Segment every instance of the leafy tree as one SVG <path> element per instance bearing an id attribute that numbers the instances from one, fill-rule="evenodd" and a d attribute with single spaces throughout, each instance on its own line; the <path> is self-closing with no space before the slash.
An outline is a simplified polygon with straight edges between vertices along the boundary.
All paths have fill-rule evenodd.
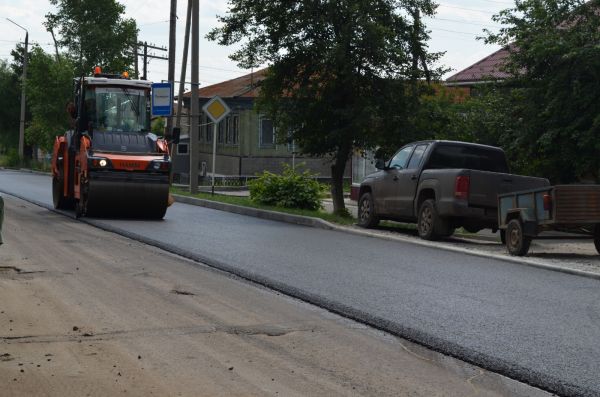
<path id="1" fill-rule="evenodd" d="M 26 129 L 26 141 L 30 144 L 34 144 L 43 149 L 51 150 L 55 136 L 60 135 L 69 127 L 66 111 L 66 105 L 72 97 L 74 69 L 70 61 L 66 59 L 57 60 L 38 46 L 34 46 L 29 57 L 28 79 L 26 88 L 27 92 L 27 102 L 33 118 Z"/>
<path id="2" fill-rule="evenodd" d="M 138 30 L 134 19 L 124 18 L 125 7 L 117 1 L 113 0 L 50 0 L 51 4 L 57 6 L 57 11 L 46 15 L 45 27 L 53 34 L 57 33 L 56 45 L 66 48 L 68 56 L 75 62 L 77 75 L 88 74 L 95 65 L 101 65 L 106 71 L 120 72 L 131 68 L 134 60 L 134 54 L 133 49 L 136 44 Z"/>
<path id="3" fill-rule="evenodd" d="M 493 18 L 504 26 L 498 34 L 488 34 L 487 41 L 509 47 L 510 53 L 506 68 L 514 77 L 508 80 L 504 100 L 509 106 L 507 121 L 514 127 L 502 135 L 509 151 L 520 158 L 532 162 L 522 167 L 535 174 L 545 175 L 557 182 L 569 182 L 582 179 L 593 179 L 600 182 L 600 70 L 600 25 L 599 2 L 595 0 L 587 3 L 581 0 L 525 0 L 517 2 L 514 8 L 504 10 Z"/>
<path id="4" fill-rule="evenodd" d="M 0 60 L 0 91 L 3 95 L 0 95 L 0 151 L 5 152 L 10 148 L 14 148 L 18 145 L 20 114 L 20 98 L 21 94 L 20 89 L 19 75 L 15 74 L 8 65 L 6 61 Z"/>
<path id="5" fill-rule="evenodd" d="M 437 77 L 441 71 L 430 67 L 440 54 L 428 54 L 426 43 L 428 36 L 419 16 L 433 16 L 435 7 L 431 0 L 401 2 L 396 0 L 343 0 L 270 2 L 250 0 L 229 0 L 228 14 L 219 18 L 223 25 L 211 31 L 208 37 L 223 45 L 242 44 L 230 57 L 246 69 L 269 63 L 269 68 L 257 102 L 258 110 L 268 114 L 276 124 L 280 140 L 294 138 L 303 152 L 310 155 L 327 156 L 331 159 L 332 194 L 335 212 L 342 215 L 346 212 L 343 199 L 343 177 L 345 168 L 354 148 L 367 148 L 414 133 L 411 116 L 419 104 L 418 96 L 426 86 L 417 81 Z"/>
<path id="6" fill-rule="evenodd" d="M 159 136 L 163 136 L 164 135 L 165 125 L 165 119 L 162 117 L 158 117 L 151 121 L 151 131 L 155 134 Z"/>

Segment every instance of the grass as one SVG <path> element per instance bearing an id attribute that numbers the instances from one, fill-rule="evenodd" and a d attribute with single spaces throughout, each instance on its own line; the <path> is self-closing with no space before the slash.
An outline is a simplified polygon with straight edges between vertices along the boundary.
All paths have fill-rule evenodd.
<path id="1" fill-rule="evenodd" d="M 212 195 L 210 193 L 200 192 L 193 194 L 183 188 L 171 187 L 171 193 L 176 194 L 224 203 L 248 207 L 265 210 L 280 212 L 297 215 L 319 218 L 326 221 L 342 225 L 351 225 L 355 223 L 355 219 L 352 217 L 345 217 L 329 213 L 322 210 L 311 210 L 288 208 L 261 204 L 253 201 L 248 197 L 231 196 L 218 194 Z"/>

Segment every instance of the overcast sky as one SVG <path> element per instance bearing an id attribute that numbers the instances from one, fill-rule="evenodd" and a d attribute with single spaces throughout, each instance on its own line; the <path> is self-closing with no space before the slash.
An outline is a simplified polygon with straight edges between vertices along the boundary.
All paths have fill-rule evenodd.
<path id="1" fill-rule="evenodd" d="M 430 51 L 445 51 L 446 55 L 442 60 L 442 64 L 455 70 L 449 75 L 470 65 L 497 49 L 475 39 L 486 28 L 493 30 L 498 27 L 491 21 L 491 16 L 502 9 L 510 7 L 512 3 L 507 0 L 439 0 L 439 6 L 436 18 L 424 20 L 431 31 Z M 53 51 L 51 35 L 46 32 L 42 24 L 45 19 L 45 14 L 54 10 L 47 0 L 0 0 L 0 59 L 11 59 L 10 52 L 17 42 L 24 40 L 24 31 L 15 26 L 4 18 L 8 17 L 29 30 L 31 42 L 39 43 L 46 51 Z M 200 37 L 200 81 L 202 86 L 213 84 L 243 75 L 247 72 L 238 68 L 228 57 L 232 48 L 222 47 L 203 38 L 207 32 L 217 24 L 216 15 L 223 15 L 227 9 L 227 0 L 200 0 L 201 16 Z M 127 16 L 136 19 L 139 29 L 139 40 L 166 47 L 168 43 L 169 0 L 120 0 L 126 7 Z M 180 72 L 187 0 L 178 0 L 177 68 L 176 77 Z M 167 78 L 167 61 L 151 60 L 148 70 L 149 80 L 160 81 Z M 158 55 L 167 55 L 167 53 L 153 51 Z"/>

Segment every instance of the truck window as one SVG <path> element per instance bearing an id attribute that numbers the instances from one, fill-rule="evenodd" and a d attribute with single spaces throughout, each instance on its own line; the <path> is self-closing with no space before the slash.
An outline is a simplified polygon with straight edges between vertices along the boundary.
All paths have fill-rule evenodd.
<path id="1" fill-rule="evenodd" d="M 417 145 L 412 155 L 408 164 L 407 169 L 417 169 L 419 166 L 423 157 L 423 155 L 428 145 Z"/>
<path id="2" fill-rule="evenodd" d="M 503 152 L 499 150 L 490 149 L 473 146 L 447 145 L 436 145 L 424 169 L 469 169 L 504 173 L 508 173 L 509 171 L 505 156 Z"/>
<path id="3" fill-rule="evenodd" d="M 388 168 L 395 168 L 404 169 L 413 150 L 414 146 L 408 146 L 403 148 L 391 159 Z"/>

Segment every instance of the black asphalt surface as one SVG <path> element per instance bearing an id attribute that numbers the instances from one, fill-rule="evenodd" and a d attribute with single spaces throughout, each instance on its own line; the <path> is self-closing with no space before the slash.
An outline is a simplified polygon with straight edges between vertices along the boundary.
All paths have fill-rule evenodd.
<path id="1" fill-rule="evenodd" d="M 163 221 L 117 220 L 88 220 L 95 225 L 152 243 L 274 288 L 492 370 L 563 395 L 600 396 L 600 281 L 516 264 L 398 242 L 292 225 L 175 203 Z M 0 170 L 0 190 L 47 206 L 51 204 L 51 178 L 41 175 Z"/>

